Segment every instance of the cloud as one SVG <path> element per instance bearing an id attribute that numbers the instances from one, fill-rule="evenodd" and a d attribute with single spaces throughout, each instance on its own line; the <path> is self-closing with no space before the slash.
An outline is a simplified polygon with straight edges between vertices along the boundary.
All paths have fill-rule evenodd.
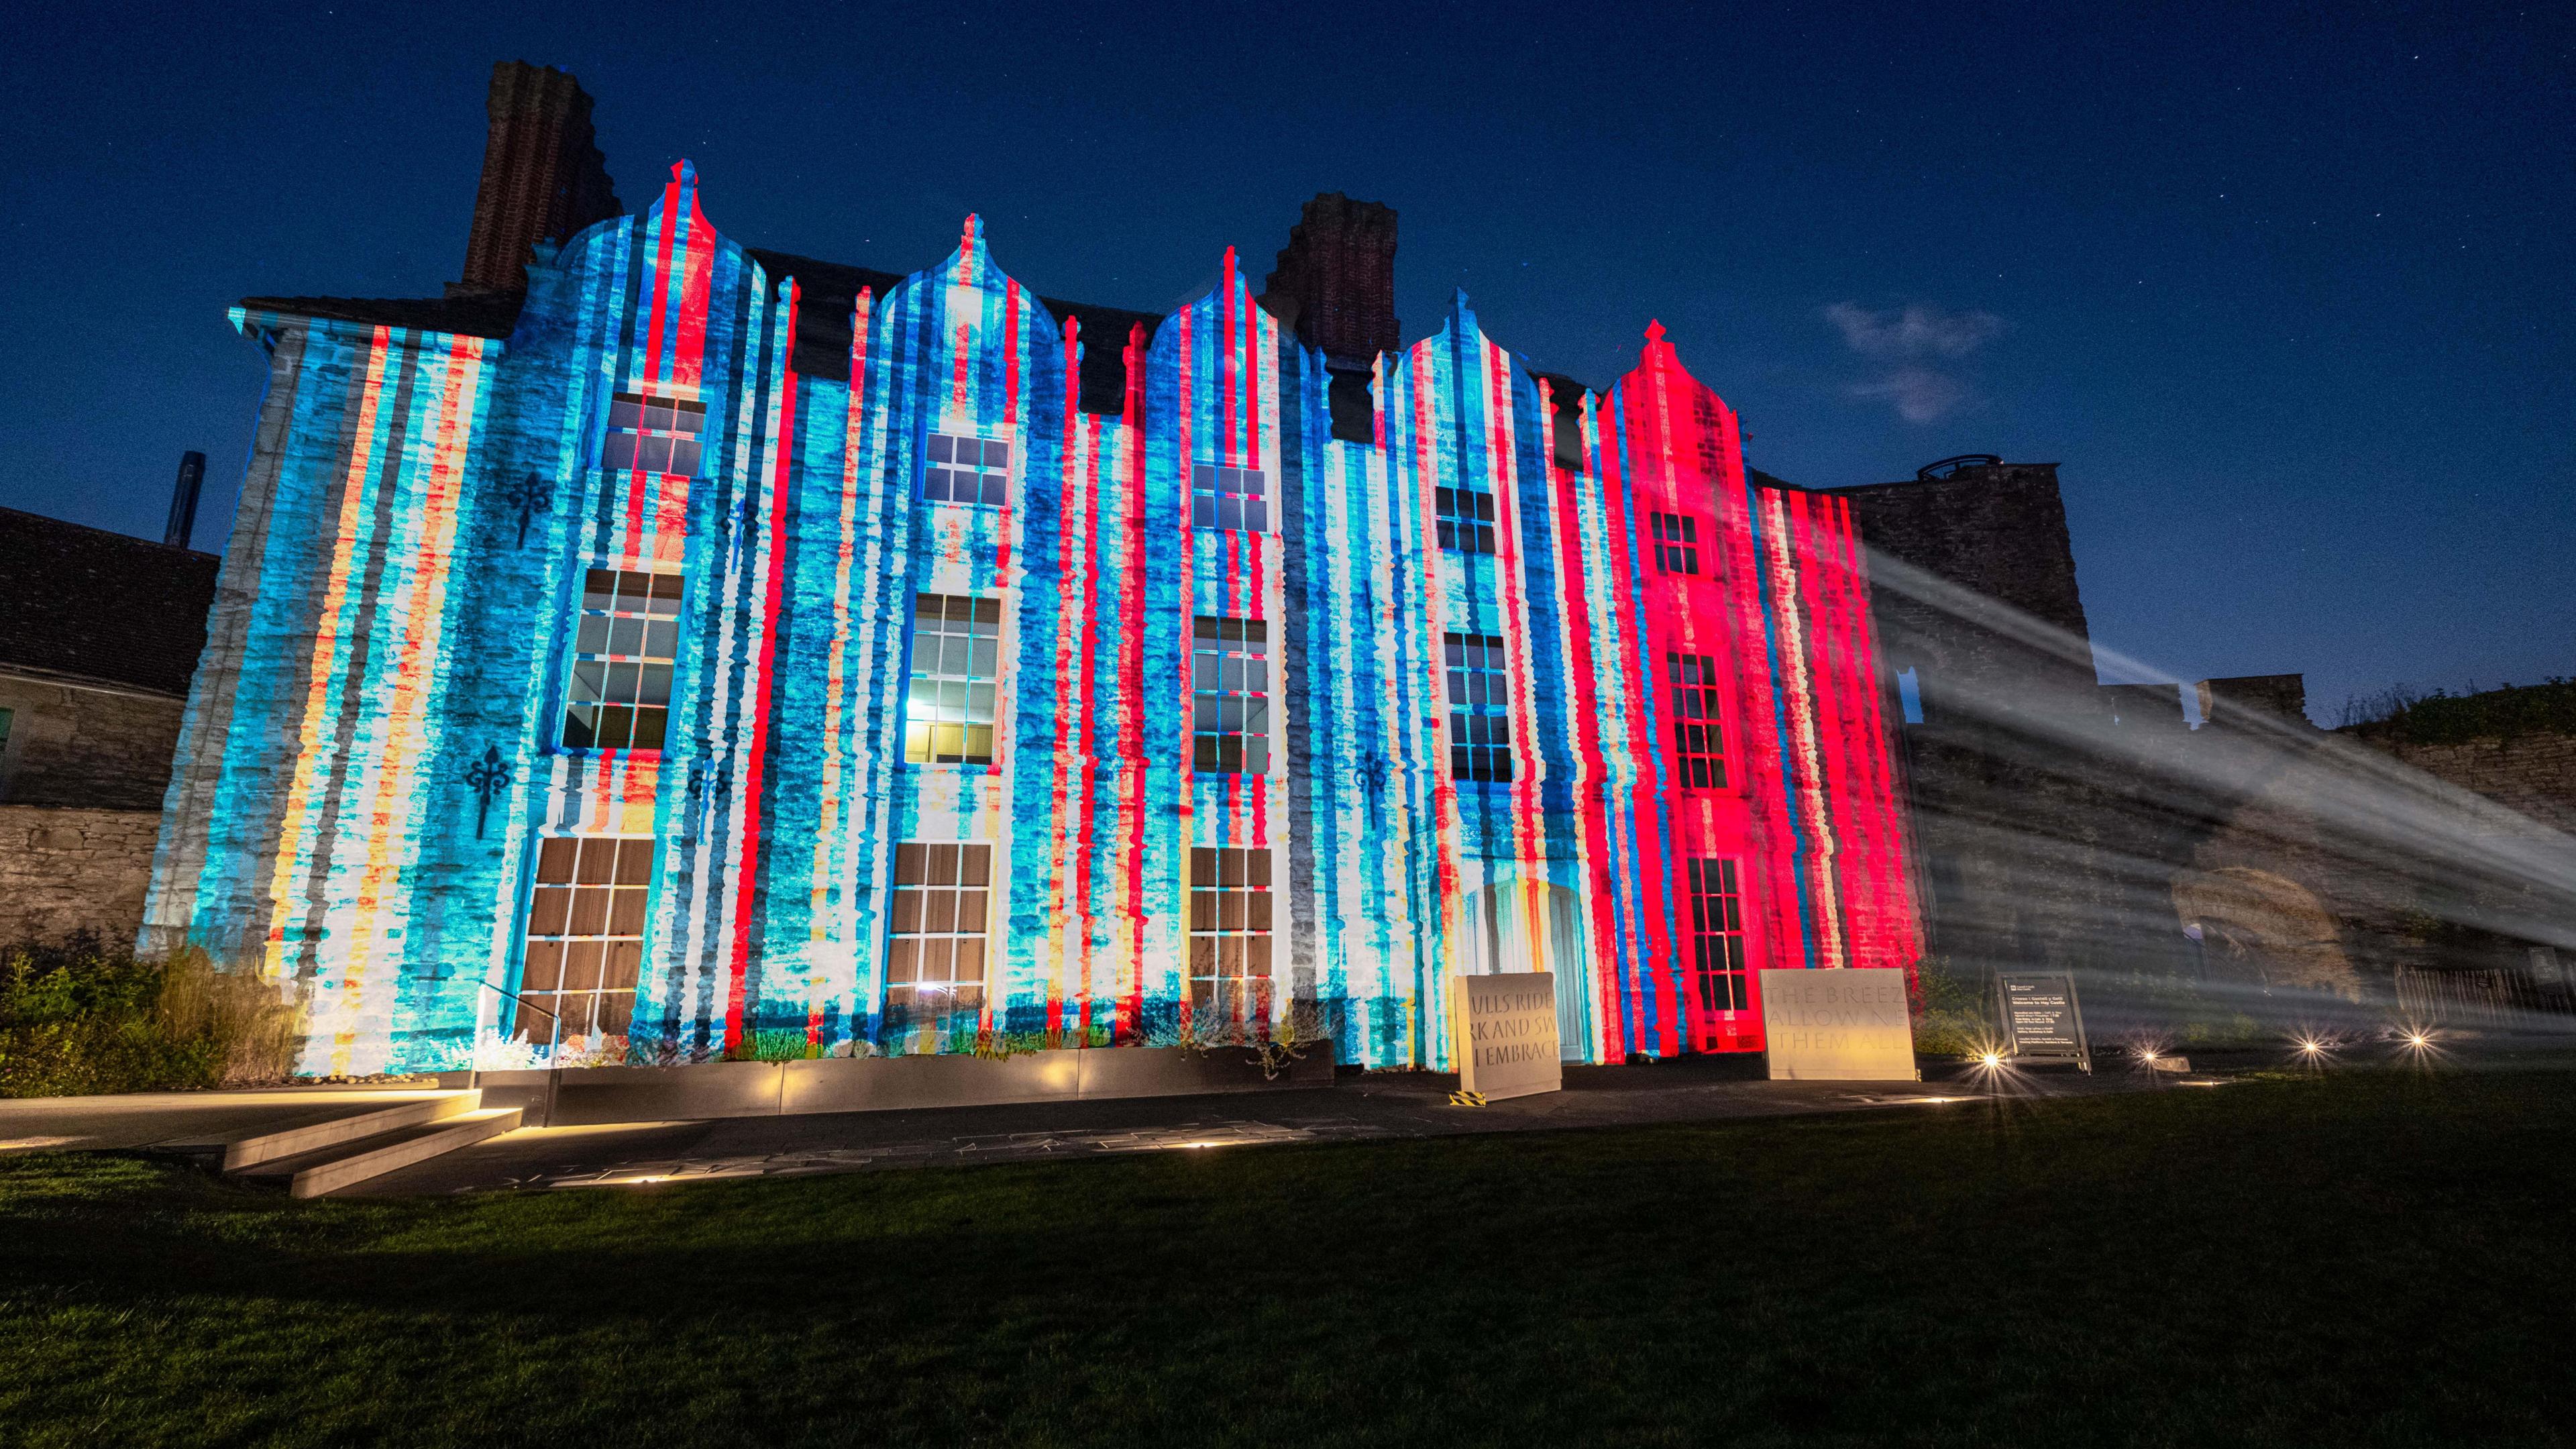
<path id="1" fill-rule="evenodd" d="M 1825 316 L 1842 333 L 1848 346 L 1861 355 L 1879 358 L 1962 357 L 1974 351 L 2003 331 L 2003 319 L 1979 309 L 1956 313 L 1915 303 L 1883 314 L 1851 303 L 1836 303 L 1824 309 Z"/>
<path id="2" fill-rule="evenodd" d="M 1889 401 L 1908 422 L 1925 423 L 1938 420 L 1968 400 L 1967 386 L 1957 379 L 1932 369 L 1910 364 L 1893 369 L 1877 382 L 1853 385 L 1849 390 L 1852 396 Z"/>
<path id="3" fill-rule="evenodd" d="M 1906 421 L 1923 424 L 1941 419 L 1971 399 L 1968 384 L 1923 360 L 1966 358 L 2004 331 L 2003 319 L 1981 310 L 1953 312 L 1920 303 L 1881 313 L 1846 301 L 1822 309 L 1854 354 L 1892 364 L 1877 380 L 1851 386 L 1851 396 L 1889 402 Z"/>

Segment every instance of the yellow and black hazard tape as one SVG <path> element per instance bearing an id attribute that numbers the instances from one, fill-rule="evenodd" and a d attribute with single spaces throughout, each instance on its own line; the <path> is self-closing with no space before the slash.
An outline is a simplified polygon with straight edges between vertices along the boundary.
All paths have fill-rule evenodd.
<path id="1" fill-rule="evenodd" d="M 1480 1092 L 1462 1089 L 1450 1092 L 1448 1100 L 1451 1105 L 1474 1107 L 1482 1107 L 1488 1105 L 1486 1097 Z"/>

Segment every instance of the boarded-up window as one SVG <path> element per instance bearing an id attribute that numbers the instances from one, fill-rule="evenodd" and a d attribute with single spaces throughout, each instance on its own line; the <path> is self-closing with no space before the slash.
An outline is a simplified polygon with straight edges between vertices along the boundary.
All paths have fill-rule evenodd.
<path id="1" fill-rule="evenodd" d="M 539 848 L 514 1030 L 535 1045 L 553 1041 L 558 1016 L 564 1041 L 626 1035 L 638 976 L 657 843 L 650 837 L 582 835 L 544 837 Z"/>
<path id="2" fill-rule="evenodd" d="M 981 843 L 906 842 L 896 845 L 888 966 L 887 1005 L 889 1017 L 918 1021 L 932 1019 L 960 1009 L 980 1009 L 984 999 L 986 931 L 991 887 L 990 845 Z"/>

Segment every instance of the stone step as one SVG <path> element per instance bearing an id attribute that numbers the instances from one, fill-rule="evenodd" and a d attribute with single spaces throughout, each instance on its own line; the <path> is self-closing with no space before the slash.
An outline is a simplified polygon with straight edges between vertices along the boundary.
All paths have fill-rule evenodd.
<path id="1" fill-rule="evenodd" d="M 292 1197 L 305 1198 L 331 1194 L 356 1184 L 515 1130 L 522 1124 L 522 1109 L 510 1107 L 473 1110 L 262 1163 L 231 1175 L 243 1181 L 284 1185 Z"/>
<path id="2" fill-rule="evenodd" d="M 481 1092 L 470 1089 L 400 1103 L 387 1107 L 224 1143 L 223 1170 L 230 1174 L 325 1148 L 472 1112 L 481 1106 Z"/>

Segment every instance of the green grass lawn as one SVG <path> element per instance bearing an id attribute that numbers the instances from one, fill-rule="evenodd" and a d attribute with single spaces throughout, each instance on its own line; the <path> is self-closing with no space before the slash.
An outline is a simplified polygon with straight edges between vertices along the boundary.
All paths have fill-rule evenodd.
<path id="1" fill-rule="evenodd" d="M 144 1160 L 58 1155 L 0 1160 L 0 1443 L 63 1444 L 1875 1444 L 2559 1443 L 2576 1420 L 2576 1073 L 2270 1081 L 2026 1106 L 1909 1108 L 1833 1118 L 1313 1147 L 1245 1148 L 1047 1164 L 431 1200 L 294 1203 Z"/>

